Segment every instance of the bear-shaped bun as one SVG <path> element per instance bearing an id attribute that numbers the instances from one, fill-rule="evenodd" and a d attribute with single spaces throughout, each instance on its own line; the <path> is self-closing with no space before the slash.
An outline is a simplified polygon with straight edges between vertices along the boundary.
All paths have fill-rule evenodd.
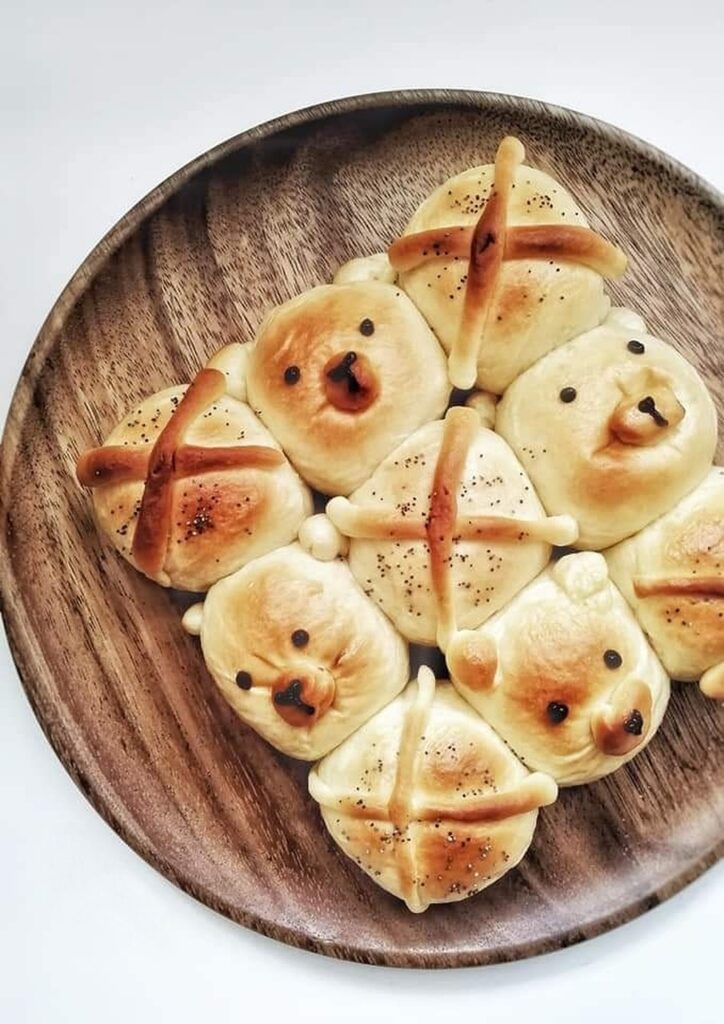
<path id="1" fill-rule="evenodd" d="M 523 165 L 524 151 L 518 139 L 508 137 L 501 142 L 494 165 L 476 166 L 443 183 L 417 210 L 402 236 L 389 249 L 390 264 L 399 271 L 399 284 L 418 307 L 450 355 L 450 378 L 457 388 L 479 387 L 501 394 L 514 378 L 548 351 L 602 322 L 611 304 L 603 292 L 603 277 L 618 277 L 626 268 L 625 254 L 588 228 L 585 216 L 566 189 L 546 173 Z"/>
<path id="2" fill-rule="evenodd" d="M 292 540 L 312 506 L 311 494 L 282 453 L 279 446 L 248 406 L 228 393 L 223 372 L 208 367 L 199 373 L 190 386 L 174 386 L 151 396 L 134 407 L 109 436 L 103 446 L 82 453 L 76 468 L 80 483 L 92 489 L 95 514 L 100 529 L 131 564 L 161 585 L 200 592 L 252 559 Z"/>
<path id="3" fill-rule="evenodd" d="M 504 875 L 522 859 L 533 838 L 538 808 L 553 803 L 558 792 L 555 783 L 547 775 L 529 773 L 497 735 L 454 691 L 449 682 L 437 682 L 429 669 L 422 667 L 417 681 L 310 771 L 309 792 L 319 804 L 324 822 L 336 842 L 378 885 L 403 900 L 412 912 L 422 912 L 431 904 L 458 901 L 474 895 Z"/>
<path id="4" fill-rule="evenodd" d="M 362 593 L 345 564 L 339 560 L 320 562 L 295 544 L 263 556 L 211 587 L 203 604 L 191 606 L 182 622 L 188 632 L 199 635 L 206 666 L 221 692 L 238 716 L 280 751 L 305 760 L 316 759 L 329 751 L 402 690 L 409 676 L 407 647 L 386 618 Z"/>
<path id="5" fill-rule="evenodd" d="M 442 421 L 432 422 L 419 429 L 381 463 L 369 480 L 348 499 L 337 497 L 328 502 L 327 515 L 341 533 L 350 538 L 349 565 L 364 591 L 374 599 L 410 642 L 445 647 L 449 636 L 457 627 L 475 627 L 496 611 L 547 564 L 552 544 L 570 544 L 576 537 L 575 523 L 569 516 L 546 518 L 532 485 L 512 451 L 501 437 L 481 425 L 477 410 L 453 406 Z"/>
<path id="6" fill-rule="evenodd" d="M 318 286 L 272 310 L 262 324 L 253 345 L 232 347 L 242 362 L 235 377 L 245 374 L 248 401 L 277 439 L 297 470 L 309 484 L 326 494 L 348 494 L 366 479 L 378 463 L 417 427 L 444 414 L 450 392 L 445 355 L 428 325 L 404 292 L 393 285 L 363 276 L 362 281 Z"/>
<path id="7" fill-rule="evenodd" d="M 709 696 L 724 700 L 724 468 L 714 467 L 698 487 L 669 512 L 637 534 L 605 552 L 611 576 L 622 591 L 670 675 L 680 681 L 700 681 L 701 690 Z"/>
<path id="8" fill-rule="evenodd" d="M 561 785 L 585 784 L 608 774 L 635 755 L 651 740 L 664 714 L 669 696 L 670 682 L 625 601 L 608 578 L 605 559 L 599 553 L 587 552 L 562 557 L 519 593 L 503 610 L 476 631 L 459 632 L 450 643 L 446 660 L 455 688 L 496 730 L 528 767 L 549 773 Z"/>
<path id="9" fill-rule="evenodd" d="M 702 480 L 710 468 L 716 445 L 717 423 L 713 401 L 697 372 L 676 350 L 646 332 L 642 320 L 627 311 L 615 311 L 606 323 L 549 353 L 513 383 L 496 408 L 496 428 L 518 455 L 549 514 L 569 513 L 579 522 L 578 548 L 603 549 L 629 536 L 665 512 Z"/>

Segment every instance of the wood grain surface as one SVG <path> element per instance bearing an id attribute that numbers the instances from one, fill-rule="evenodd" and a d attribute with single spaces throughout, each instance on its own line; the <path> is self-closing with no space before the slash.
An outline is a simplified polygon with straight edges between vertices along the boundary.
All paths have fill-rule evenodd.
<path id="1" fill-rule="evenodd" d="M 238 721 L 211 684 L 195 641 L 180 631 L 180 600 L 136 574 L 95 532 L 88 497 L 73 480 L 78 452 L 101 441 L 127 408 L 156 389 L 187 380 L 219 345 L 250 339 L 267 307 L 328 278 L 342 260 L 381 249 L 397 235 L 418 203 L 437 183 L 468 166 L 491 160 L 501 135 L 514 132 L 527 146 L 528 161 L 555 175 L 574 192 L 595 228 L 622 245 L 631 257 L 630 272 L 613 290 L 696 364 L 724 411 L 724 204 L 715 191 L 672 160 L 610 126 L 541 103 L 496 95 L 452 92 L 412 92 L 358 97 L 294 114 L 231 139 L 175 174 L 127 214 L 90 255 L 58 300 L 32 349 L 13 400 L 2 446 L 2 551 L 0 563 L 4 619 L 18 670 L 38 719 L 63 763 L 97 810 L 134 849 L 187 892 L 245 925 L 307 949 L 364 962 L 431 967 L 489 963 L 531 955 L 585 939 L 655 906 L 718 859 L 724 847 L 724 712 L 692 686 L 676 686 L 665 725 L 649 748 L 631 764 L 596 785 L 563 792 L 557 804 L 543 811 L 532 849 L 520 867 L 476 898 L 414 916 L 360 873 L 329 839 L 306 789 L 307 768 L 275 752 Z"/>

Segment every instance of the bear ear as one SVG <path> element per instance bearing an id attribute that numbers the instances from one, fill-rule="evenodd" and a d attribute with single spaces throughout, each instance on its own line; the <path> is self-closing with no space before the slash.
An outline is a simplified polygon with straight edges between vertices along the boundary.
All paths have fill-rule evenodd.
<path id="1" fill-rule="evenodd" d="M 498 666 L 497 647 L 493 636 L 478 630 L 461 630 L 454 634 L 446 653 L 447 666 L 453 683 L 476 692 L 484 692 L 489 690 L 495 685 Z"/>
<path id="2" fill-rule="evenodd" d="M 246 402 L 246 365 L 251 346 L 248 344 L 232 343 L 219 350 L 207 363 L 207 367 L 215 369 L 223 373 L 226 379 L 226 392 L 232 397 L 240 401 Z"/>
<path id="3" fill-rule="evenodd" d="M 202 629 L 204 605 L 202 601 L 189 607 L 183 616 L 182 621 L 182 628 L 191 635 L 196 636 L 200 635 Z"/>
<path id="4" fill-rule="evenodd" d="M 625 307 L 614 307 L 611 308 L 605 321 L 606 326 L 616 327 L 626 331 L 643 334 L 647 333 L 646 325 L 641 316 L 632 310 Z"/>
<path id="5" fill-rule="evenodd" d="M 366 257 L 354 258 L 341 266 L 334 275 L 333 284 L 344 284 L 363 283 L 371 281 L 376 281 L 393 284 L 396 279 L 396 273 L 392 266 L 386 253 L 376 253 Z"/>
<path id="6" fill-rule="evenodd" d="M 561 558 L 554 564 L 552 571 L 553 578 L 572 601 L 578 603 L 582 602 L 597 594 L 607 591 L 609 582 L 608 567 L 604 558 L 599 552 L 584 552 L 567 555 Z"/>

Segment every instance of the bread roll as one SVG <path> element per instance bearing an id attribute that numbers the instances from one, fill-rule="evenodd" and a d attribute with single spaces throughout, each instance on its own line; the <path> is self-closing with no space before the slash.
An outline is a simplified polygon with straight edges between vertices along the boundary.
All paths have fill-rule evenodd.
<path id="1" fill-rule="evenodd" d="M 430 904 L 458 901 L 476 894 L 517 865 L 530 845 L 537 820 L 537 809 L 556 800 L 556 784 L 546 775 L 530 775 L 490 727 L 457 696 L 448 681 L 436 684 L 430 669 L 422 668 L 416 682 L 311 770 L 309 792 L 320 805 L 323 820 L 335 841 L 378 885 L 404 901 L 412 912 L 423 912 Z"/>
<path id="2" fill-rule="evenodd" d="M 311 494 L 286 459 L 277 443 L 245 404 L 227 394 L 223 373 L 215 369 L 201 370 L 190 387 L 172 386 L 137 404 L 113 431 L 103 446 L 86 452 L 78 460 L 77 472 L 80 483 L 93 489 L 94 508 L 99 527 L 129 562 L 161 585 L 201 592 L 251 559 L 293 539 L 311 508 Z"/>
<path id="3" fill-rule="evenodd" d="M 500 394 L 518 375 L 548 351 L 602 322 L 610 304 L 603 290 L 603 276 L 618 277 L 626 267 L 625 255 L 588 228 L 585 216 L 566 189 L 546 173 L 523 165 L 524 151 L 518 139 L 505 138 L 498 149 L 495 165 L 476 166 L 446 181 L 417 209 L 404 234 L 389 250 L 391 265 L 399 271 L 399 283 L 428 321 L 450 356 L 450 377 L 456 387 L 469 388 L 475 385 Z"/>
<path id="4" fill-rule="evenodd" d="M 611 576 L 622 591 L 670 675 L 681 681 L 701 681 L 701 688 L 709 696 L 724 700 L 724 468 L 714 467 L 698 487 L 669 512 L 637 534 L 605 552 Z"/>
<path id="5" fill-rule="evenodd" d="M 200 636 L 205 662 L 220 691 L 239 717 L 280 751 L 305 760 L 316 759 L 329 751 L 401 691 L 409 676 L 407 647 L 381 612 L 363 595 L 343 561 L 319 562 L 295 544 L 259 558 L 211 588 L 202 607 L 194 606 L 183 619 L 186 630 Z"/>
<path id="6" fill-rule="evenodd" d="M 451 391 L 444 353 L 419 312 L 399 288 L 380 281 L 363 279 L 355 283 L 319 286 L 272 310 L 262 325 L 246 363 L 248 399 L 306 481 L 326 494 L 347 494 L 366 479 L 378 463 L 418 426 L 443 414 Z"/>
<path id="7" fill-rule="evenodd" d="M 328 503 L 327 514 L 340 532 L 350 537 L 349 564 L 361 586 L 380 606 L 409 641 L 445 648 L 449 634 L 458 627 L 475 627 L 490 616 L 546 565 L 552 544 L 570 543 L 576 536 L 575 522 L 566 516 L 547 520 L 529 479 L 505 441 L 481 425 L 477 410 L 454 406 L 444 420 L 426 424 L 386 458 L 367 482 L 347 500 L 339 496 Z"/>
<path id="8" fill-rule="evenodd" d="M 609 580 L 605 560 L 599 553 L 587 552 L 562 557 L 525 588 L 504 609 L 477 630 L 457 633 L 448 649 L 448 666 L 455 688 L 491 724 L 528 767 L 549 773 L 561 785 L 589 783 L 613 771 L 645 747 L 659 726 L 669 699 L 669 680 L 622 596 Z"/>
<path id="9" fill-rule="evenodd" d="M 679 353 L 659 339 L 640 331 L 633 333 L 622 324 L 617 314 L 604 324 L 548 354 L 513 383 L 497 407 L 496 428 L 517 453 L 549 514 L 567 512 L 578 520 L 580 533 L 576 546 L 593 550 L 607 547 L 636 532 L 669 509 L 700 482 L 709 470 L 716 445 L 717 425 L 714 403 L 698 373 Z"/>

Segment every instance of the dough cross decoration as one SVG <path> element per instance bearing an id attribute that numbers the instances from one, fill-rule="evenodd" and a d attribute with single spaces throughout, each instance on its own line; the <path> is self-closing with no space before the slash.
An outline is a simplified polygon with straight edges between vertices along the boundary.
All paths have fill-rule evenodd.
<path id="1" fill-rule="evenodd" d="M 605 277 L 618 278 L 626 269 L 626 257 L 622 251 L 587 227 L 557 224 L 508 226 L 508 212 L 515 175 L 525 156 L 523 145 L 511 136 L 502 140 L 496 154 L 492 189 L 476 225 L 437 228 L 401 237 L 390 246 L 388 254 L 392 268 L 403 273 L 435 258 L 467 259 L 469 263 L 460 328 L 450 351 L 449 366 L 450 378 L 455 387 L 467 389 L 475 385 L 480 345 L 493 307 L 504 261 L 532 259 L 574 262 L 590 268 Z"/>
<path id="2" fill-rule="evenodd" d="M 241 467 L 260 469 L 274 468 L 284 461 L 282 453 L 274 448 L 254 445 L 240 446 L 199 446 L 182 443 L 184 433 L 194 421 L 225 394 L 225 376 L 217 370 L 206 368 L 198 373 L 153 445 L 132 447 L 107 445 L 88 450 L 79 459 L 76 470 L 78 480 L 83 485 L 91 488 L 108 484 L 143 480 L 145 484 L 132 545 L 132 556 L 141 571 L 154 575 L 162 569 L 171 526 L 173 487 L 175 481 L 202 473 Z"/>
<path id="3" fill-rule="evenodd" d="M 472 408 L 452 407 L 445 417 L 442 440 L 434 474 L 427 518 L 405 517 L 395 509 L 372 509 L 354 505 L 344 497 L 335 497 L 327 504 L 327 515 L 340 532 L 351 538 L 399 541 L 423 540 L 428 544 L 433 592 L 438 614 L 437 641 L 444 651 L 456 628 L 454 589 L 451 571 L 455 544 L 460 541 L 481 540 L 567 544 L 575 540 L 575 525 L 569 516 L 557 516 L 533 520 L 503 516 L 458 514 L 457 494 L 463 479 L 467 456 L 480 428 L 479 416 Z"/>
<path id="4" fill-rule="evenodd" d="M 452 793 L 444 803 L 437 804 L 419 800 L 416 796 L 416 769 L 420 763 L 420 754 L 424 747 L 425 731 L 435 693 L 435 677 L 428 667 L 422 666 L 418 673 L 416 694 L 408 706 L 403 724 L 395 780 L 388 800 L 338 794 L 313 771 L 309 778 L 309 792 L 320 805 L 353 817 L 391 823 L 400 842 L 400 870 L 403 889 L 419 902 L 415 844 L 413 836 L 407 835 L 410 824 L 416 822 L 463 823 L 496 822 L 532 811 L 549 804 L 556 797 L 551 794 L 551 781 L 547 775 L 532 773 L 520 781 L 515 789 L 468 797 Z"/>
<path id="5" fill-rule="evenodd" d="M 710 598 L 715 597 L 724 597 L 724 575 L 715 576 L 699 577 L 693 575 L 677 577 L 637 576 L 633 578 L 633 585 L 634 591 L 638 597 L 663 596 L 686 596 Z"/>

